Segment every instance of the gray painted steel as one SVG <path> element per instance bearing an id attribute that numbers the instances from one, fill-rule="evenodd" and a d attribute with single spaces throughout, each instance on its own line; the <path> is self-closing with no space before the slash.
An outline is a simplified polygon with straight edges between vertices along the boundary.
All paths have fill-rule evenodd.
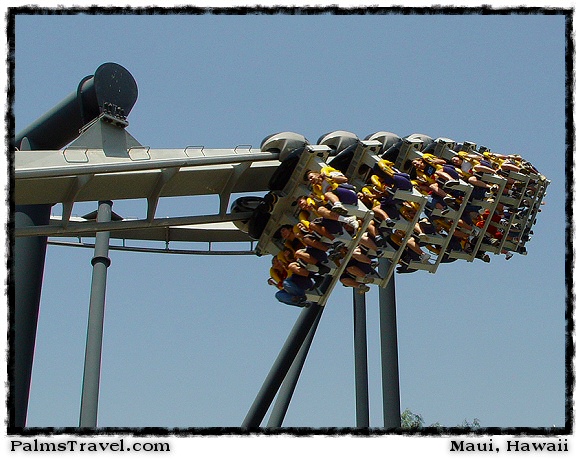
<path id="1" fill-rule="evenodd" d="M 353 311 L 354 333 L 354 355 L 355 377 L 356 428 L 370 428 L 369 394 L 368 383 L 367 333 L 366 328 L 366 297 L 364 293 L 358 293 L 353 287 Z"/>
<path id="2" fill-rule="evenodd" d="M 290 369 L 283 382 L 273 407 L 267 426 L 269 428 L 280 428 L 283 422 L 295 389 L 307 356 L 319 322 L 322 315 L 322 309 L 321 309 L 304 342 Z"/>
<path id="3" fill-rule="evenodd" d="M 299 378 L 321 317 L 322 311 L 321 309 L 306 338 L 288 373 L 282 384 L 275 402 L 266 427 L 281 427 Z"/>
<path id="4" fill-rule="evenodd" d="M 299 351 L 314 323 L 320 314 L 323 307 L 317 304 L 311 306 L 302 310 L 297 320 L 264 382 L 249 411 L 242 424 L 242 428 L 258 428 L 262 421 Z"/>
<path id="5" fill-rule="evenodd" d="M 206 150 L 204 155 L 188 156 L 185 149 L 171 149 L 167 150 L 138 148 L 147 158 L 132 160 L 130 156 L 116 157 L 108 156 L 105 149 L 93 148 L 89 149 L 73 149 L 61 151 L 36 151 L 34 155 L 43 156 L 43 164 L 25 164 L 30 161 L 25 152 L 17 157 L 15 179 L 54 178 L 79 175 L 124 173 L 155 170 L 159 169 L 225 165 L 233 165 L 244 162 L 255 162 L 271 160 L 277 160 L 279 156 L 277 153 L 262 152 L 256 151 L 244 153 L 235 153 L 235 149 L 216 149 Z M 77 161 L 70 161 L 71 150 L 77 150 Z M 209 188 L 211 194 L 212 188 L 212 183 Z M 203 185 L 208 187 L 208 183 Z"/>
<path id="6" fill-rule="evenodd" d="M 94 75 L 85 77 L 79 84 L 76 91 L 71 93 L 56 106 L 38 119 L 15 136 L 15 146 L 20 147 L 22 140 L 26 138 L 32 150 L 50 150 L 62 147 L 77 137 L 81 128 L 98 116 L 105 103 L 113 104 L 121 110 L 125 116 L 130 112 L 137 99 L 137 85 L 131 74 L 123 67 L 114 63 L 105 63 L 98 67 Z"/>
<path id="7" fill-rule="evenodd" d="M 247 219 L 252 213 L 239 213 L 235 215 L 228 214 L 224 215 L 208 215 L 160 218 L 154 220 L 150 222 L 144 219 L 127 220 L 106 222 L 101 223 L 93 221 L 72 222 L 65 227 L 58 224 L 53 224 L 31 228 L 26 227 L 16 230 L 16 237 L 37 235 L 50 236 L 88 236 L 96 232 L 105 231 L 115 232 L 115 237 L 131 239 L 156 239 L 160 241 L 166 241 L 165 229 L 176 226 L 180 226 L 200 224 L 225 223 L 240 219 Z M 208 233 L 218 229 L 199 229 L 198 235 L 190 240 L 180 239 L 180 241 L 220 241 L 219 239 L 207 240 Z M 154 228 L 158 230 L 151 238 L 140 238 L 150 229 L 152 233 Z M 240 239 L 222 239 L 221 241 L 249 241 L 248 237 Z M 132 234 L 135 229 L 137 237 Z"/>
<path id="8" fill-rule="evenodd" d="M 76 92 L 71 94 L 55 107 L 15 136 L 14 147 L 21 148 L 26 150 L 59 149 L 77 137 L 81 127 L 98 116 L 105 103 L 114 104 L 116 112 L 125 116 L 129 113 L 137 98 L 137 86 L 131 74 L 118 64 L 107 63 L 99 66 L 94 76 L 87 76 L 80 82 Z M 14 384 L 15 390 L 14 427 L 24 427 L 26 416 L 34 351 L 34 346 L 46 249 L 46 237 L 36 236 L 15 244 L 14 255 L 15 266 L 19 266 L 21 275 L 15 275 L 16 309 L 14 328 L 15 344 L 15 365 Z M 54 201 L 46 200 L 41 203 L 17 203 L 15 211 L 18 216 L 15 223 L 16 229 L 31 225 L 46 225 L 50 218 L 50 209 Z M 35 204 L 39 206 L 22 206 L 22 204 Z M 26 276 L 22 276 L 25 270 Z"/>
<path id="9" fill-rule="evenodd" d="M 94 254 L 92 261 L 93 269 L 90 297 L 86 345 L 79 426 L 93 428 L 97 427 L 97 422 L 102 346 L 104 322 L 107 270 L 110 264 L 110 260 L 108 256 L 109 248 L 109 232 L 99 232 L 96 236 Z M 112 203 L 109 201 L 99 202 L 97 221 L 102 222 L 110 221 Z"/>
<path id="10" fill-rule="evenodd" d="M 42 282 L 46 249 L 46 237 L 29 237 L 27 238 L 15 238 L 14 245 L 14 287 L 15 299 L 13 322 L 13 347 L 14 352 L 12 388 L 14 409 L 11 423 L 14 427 L 23 428 L 26 423 L 27 410 L 32 370 Z M 21 228 L 47 224 L 50 212 L 50 205 L 26 206 L 17 207 L 15 211 L 15 228 Z"/>
<path id="11" fill-rule="evenodd" d="M 388 284 L 384 287 L 379 289 L 379 307 L 380 341 L 382 372 L 383 408 L 384 428 L 400 428 L 401 424 L 398 354 L 396 309 L 395 286 L 395 278 L 393 275 Z M 381 258 L 379 266 L 379 273 L 382 275 L 388 272 L 390 261 Z"/>

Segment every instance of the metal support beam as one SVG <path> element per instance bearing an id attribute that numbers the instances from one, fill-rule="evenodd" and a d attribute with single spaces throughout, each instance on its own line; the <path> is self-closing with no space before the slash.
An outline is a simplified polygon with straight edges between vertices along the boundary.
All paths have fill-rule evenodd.
<path id="1" fill-rule="evenodd" d="M 52 160 L 54 164 L 37 167 L 33 166 L 28 167 L 26 163 L 31 159 L 27 154 L 19 155 L 22 159 L 18 159 L 14 176 L 15 180 L 58 178 L 73 176 L 121 173 L 132 173 L 162 169 L 215 166 L 228 166 L 240 163 L 246 163 L 274 161 L 279 158 L 279 153 L 261 152 L 252 152 L 234 155 L 235 149 L 208 149 L 205 156 L 187 157 L 184 149 L 158 150 L 149 149 L 148 154 L 154 158 L 161 155 L 174 153 L 176 157 L 163 159 L 134 161 L 129 159 L 113 157 L 104 157 L 109 161 L 95 162 L 88 162 L 81 164 L 67 163 L 62 152 L 53 150 L 43 151 L 48 157 L 47 163 Z M 104 150 L 93 149 L 96 153 L 101 154 Z"/>
<path id="2" fill-rule="evenodd" d="M 97 117 L 106 104 L 113 106 L 125 115 L 129 113 L 137 98 L 137 86 L 131 74 L 125 68 L 113 63 L 106 63 L 99 66 L 94 75 L 85 77 L 79 84 L 76 90 L 55 107 L 15 136 L 12 147 L 21 151 L 30 150 L 50 150 L 59 149 L 77 137 L 80 128 L 89 121 Z M 14 427 L 21 427 L 25 425 L 32 368 L 38 314 L 46 249 L 46 237 L 38 236 L 16 240 L 14 246 L 15 284 L 14 349 L 15 368 L 13 385 L 15 389 L 14 404 Z M 43 226 L 49 223 L 51 204 L 38 204 L 31 206 L 16 206 L 16 229 L 31 226 Z"/>
<path id="3" fill-rule="evenodd" d="M 356 425 L 357 428 L 367 428 L 370 426 L 369 403 L 368 378 L 367 340 L 366 321 L 366 297 L 364 293 L 358 293 L 353 287 L 353 306 L 354 328 L 354 355 L 355 377 Z"/>
<path id="4" fill-rule="evenodd" d="M 93 428 L 97 427 L 97 418 L 100 376 L 104 319 L 107 270 L 110 264 L 110 260 L 108 256 L 109 248 L 109 232 L 99 232 L 96 236 L 94 256 L 91 262 L 93 266 L 89 310 L 87 335 L 83 381 L 81 400 L 80 419 L 79 426 Z M 97 221 L 102 222 L 110 221 L 112 201 L 103 201 L 99 203 Z"/>
<path id="5" fill-rule="evenodd" d="M 13 378 L 11 382 L 13 390 L 13 416 L 10 425 L 19 428 L 25 428 L 31 379 L 42 282 L 43 277 L 47 238 L 35 236 L 24 238 L 16 238 L 14 242 L 14 312 L 12 325 L 13 349 Z M 15 228 L 31 227 L 48 224 L 50 216 L 50 205 L 36 206 L 16 206 L 15 213 Z"/>
<path id="6" fill-rule="evenodd" d="M 395 286 L 395 278 L 393 275 L 388 284 L 384 287 L 379 289 L 379 305 L 380 341 L 382 372 L 383 406 L 384 428 L 400 428 L 401 422 L 398 358 L 396 309 Z M 381 258 L 379 268 L 379 272 L 381 276 L 388 272 L 390 267 L 390 261 Z"/>
<path id="7" fill-rule="evenodd" d="M 312 342 L 321 316 L 322 311 L 321 309 L 305 340 L 286 377 L 283 382 L 275 402 L 268 422 L 266 427 L 281 427 L 295 389 Z"/>
<path id="8" fill-rule="evenodd" d="M 258 428 L 271 404 L 308 334 L 320 314 L 323 307 L 317 304 L 311 306 L 303 309 L 265 380 L 248 413 L 242 424 L 242 428 Z"/>
<path id="9" fill-rule="evenodd" d="M 246 212 L 242 213 L 229 214 L 224 216 L 214 214 L 207 215 L 158 218 L 150 222 L 146 219 L 122 220 L 106 222 L 97 222 L 90 220 L 71 222 L 67 224 L 66 228 L 60 223 L 54 224 L 23 227 L 16 229 L 15 234 L 16 238 L 36 236 L 85 236 L 100 232 L 109 231 L 117 232 L 128 230 L 176 227 L 190 225 L 199 225 L 224 222 L 230 222 L 247 219 L 251 216 L 251 212 Z"/>

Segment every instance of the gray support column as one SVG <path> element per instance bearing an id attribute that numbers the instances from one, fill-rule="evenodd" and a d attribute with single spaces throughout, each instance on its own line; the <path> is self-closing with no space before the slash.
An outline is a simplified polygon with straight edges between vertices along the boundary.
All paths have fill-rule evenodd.
<path id="1" fill-rule="evenodd" d="M 320 305 L 316 304 L 302 310 L 296 322 L 263 384 L 250 409 L 242 424 L 242 428 L 258 428 L 262 421 L 273 400 L 297 355 L 308 334 L 323 308 Z"/>
<path id="2" fill-rule="evenodd" d="M 383 405 L 384 428 L 400 428 L 401 422 L 398 358 L 397 329 L 395 287 L 394 274 L 386 287 L 379 290 L 380 334 L 380 338 L 382 373 Z M 391 262 L 382 257 L 379 267 L 379 272 L 382 276 L 388 271 Z"/>
<path id="3" fill-rule="evenodd" d="M 299 352 L 291 366 L 287 375 L 283 382 L 270 416 L 267 427 L 281 427 L 295 389 L 312 342 L 321 317 L 322 310 L 321 310 L 310 330 Z"/>
<path id="4" fill-rule="evenodd" d="M 14 239 L 14 303 L 12 328 L 13 346 L 13 369 L 12 390 L 14 411 L 11 425 L 17 428 L 24 428 L 26 423 L 28 403 L 31 380 L 40 299 L 46 249 L 46 237 L 23 237 Z M 15 206 L 15 228 L 40 225 L 48 225 L 50 216 L 50 205 Z"/>
<path id="5" fill-rule="evenodd" d="M 369 404 L 368 383 L 367 333 L 366 330 L 366 298 L 364 293 L 357 293 L 353 287 L 353 306 L 354 328 L 354 354 L 355 376 L 356 424 L 357 428 L 368 428 L 370 425 Z"/>
<path id="6" fill-rule="evenodd" d="M 14 147 L 23 150 L 48 150 L 59 149 L 75 139 L 83 125 L 97 117 L 105 104 L 111 104 L 128 116 L 137 98 L 138 93 L 136 83 L 131 74 L 119 64 L 105 63 L 98 68 L 93 76 L 88 76 L 81 80 L 76 90 L 51 110 L 16 135 L 13 142 Z M 46 248 L 46 237 L 16 238 L 14 249 L 14 260 L 15 312 L 13 325 L 14 363 L 13 385 L 14 389 L 14 417 L 11 422 L 15 428 L 25 427 L 37 322 Z M 15 224 L 17 228 L 33 225 L 47 225 L 50 220 L 50 210 L 53 205 L 40 204 L 25 206 L 15 206 Z"/>
<path id="7" fill-rule="evenodd" d="M 79 426 L 95 428 L 97 424 L 97 419 L 100 375 L 105 306 L 105 301 L 107 270 L 110 264 L 110 260 L 108 256 L 110 231 L 96 233 L 94 256 L 91 262 L 93 266 L 89 310 L 85 357 Z M 111 220 L 111 210 L 112 202 L 103 200 L 99 204 L 97 222 L 107 222 Z"/>

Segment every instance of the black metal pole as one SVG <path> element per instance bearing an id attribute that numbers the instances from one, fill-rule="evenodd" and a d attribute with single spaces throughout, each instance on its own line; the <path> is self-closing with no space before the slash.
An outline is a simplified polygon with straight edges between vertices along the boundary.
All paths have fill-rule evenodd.
<path id="1" fill-rule="evenodd" d="M 316 304 L 302 310 L 296 322 L 263 384 L 250 409 L 242 424 L 242 428 L 258 428 L 262 421 L 273 400 L 297 355 L 305 339 L 323 308 L 320 305 Z"/>
<path id="2" fill-rule="evenodd" d="M 70 94 L 52 109 L 15 135 L 15 147 L 20 149 L 24 145 L 30 146 L 25 150 L 52 150 L 61 148 L 79 136 L 79 132 L 82 127 L 99 116 L 107 104 L 118 112 L 122 112 L 124 116 L 128 115 L 137 99 L 138 92 L 136 82 L 130 73 L 120 65 L 113 63 L 105 63 L 98 67 L 94 75 L 83 78 L 75 91 Z"/>
<path id="3" fill-rule="evenodd" d="M 46 246 L 46 237 L 25 237 L 14 239 L 14 253 L 21 256 L 14 257 L 14 295 L 15 307 L 13 311 L 12 331 L 13 343 L 13 378 L 11 384 L 14 410 L 12 415 L 10 426 L 21 428 L 25 426 L 26 422 L 30 387 L 38 317 L 41 292 L 39 288 L 42 284 Z M 50 209 L 49 204 L 44 206 L 23 206 L 16 209 L 14 218 L 16 227 L 20 228 L 28 226 L 45 225 L 49 223 Z"/>
<path id="4" fill-rule="evenodd" d="M 321 317 L 322 310 L 321 310 L 302 345 L 298 354 L 289 370 L 288 374 L 284 380 L 280 389 L 266 427 L 281 427 L 286 414 L 303 367 Z"/>
<path id="5" fill-rule="evenodd" d="M 379 293 L 379 310 L 381 360 L 382 368 L 383 408 L 384 424 L 384 428 L 399 428 L 401 424 L 398 354 L 396 308 L 395 285 L 394 274 L 385 288 L 380 288 Z M 386 259 L 382 258 L 379 265 L 379 273 L 384 276 L 388 272 L 391 262 Z"/>
<path id="6" fill-rule="evenodd" d="M 366 326 L 366 297 L 364 293 L 358 293 L 353 287 L 354 346 L 355 384 L 356 418 L 356 424 L 357 428 L 368 428 L 370 425 L 369 404 L 368 381 L 367 335 Z"/>

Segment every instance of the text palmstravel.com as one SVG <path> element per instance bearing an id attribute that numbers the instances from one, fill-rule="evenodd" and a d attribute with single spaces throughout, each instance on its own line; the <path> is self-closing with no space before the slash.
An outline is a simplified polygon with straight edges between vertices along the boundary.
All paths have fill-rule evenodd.
<path id="1" fill-rule="evenodd" d="M 169 443 L 163 442 L 138 442 L 125 444 L 124 438 L 114 442 L 90 442 L 74 440 L 55 442 L 46 442 L 35 439 L 30 441 L 14 440 L 10 440 L 10 451 L 13 452 L 106 452 L 127 452 L 131 451 L 146 452 L 167 452 L 171 451 Z"/>

